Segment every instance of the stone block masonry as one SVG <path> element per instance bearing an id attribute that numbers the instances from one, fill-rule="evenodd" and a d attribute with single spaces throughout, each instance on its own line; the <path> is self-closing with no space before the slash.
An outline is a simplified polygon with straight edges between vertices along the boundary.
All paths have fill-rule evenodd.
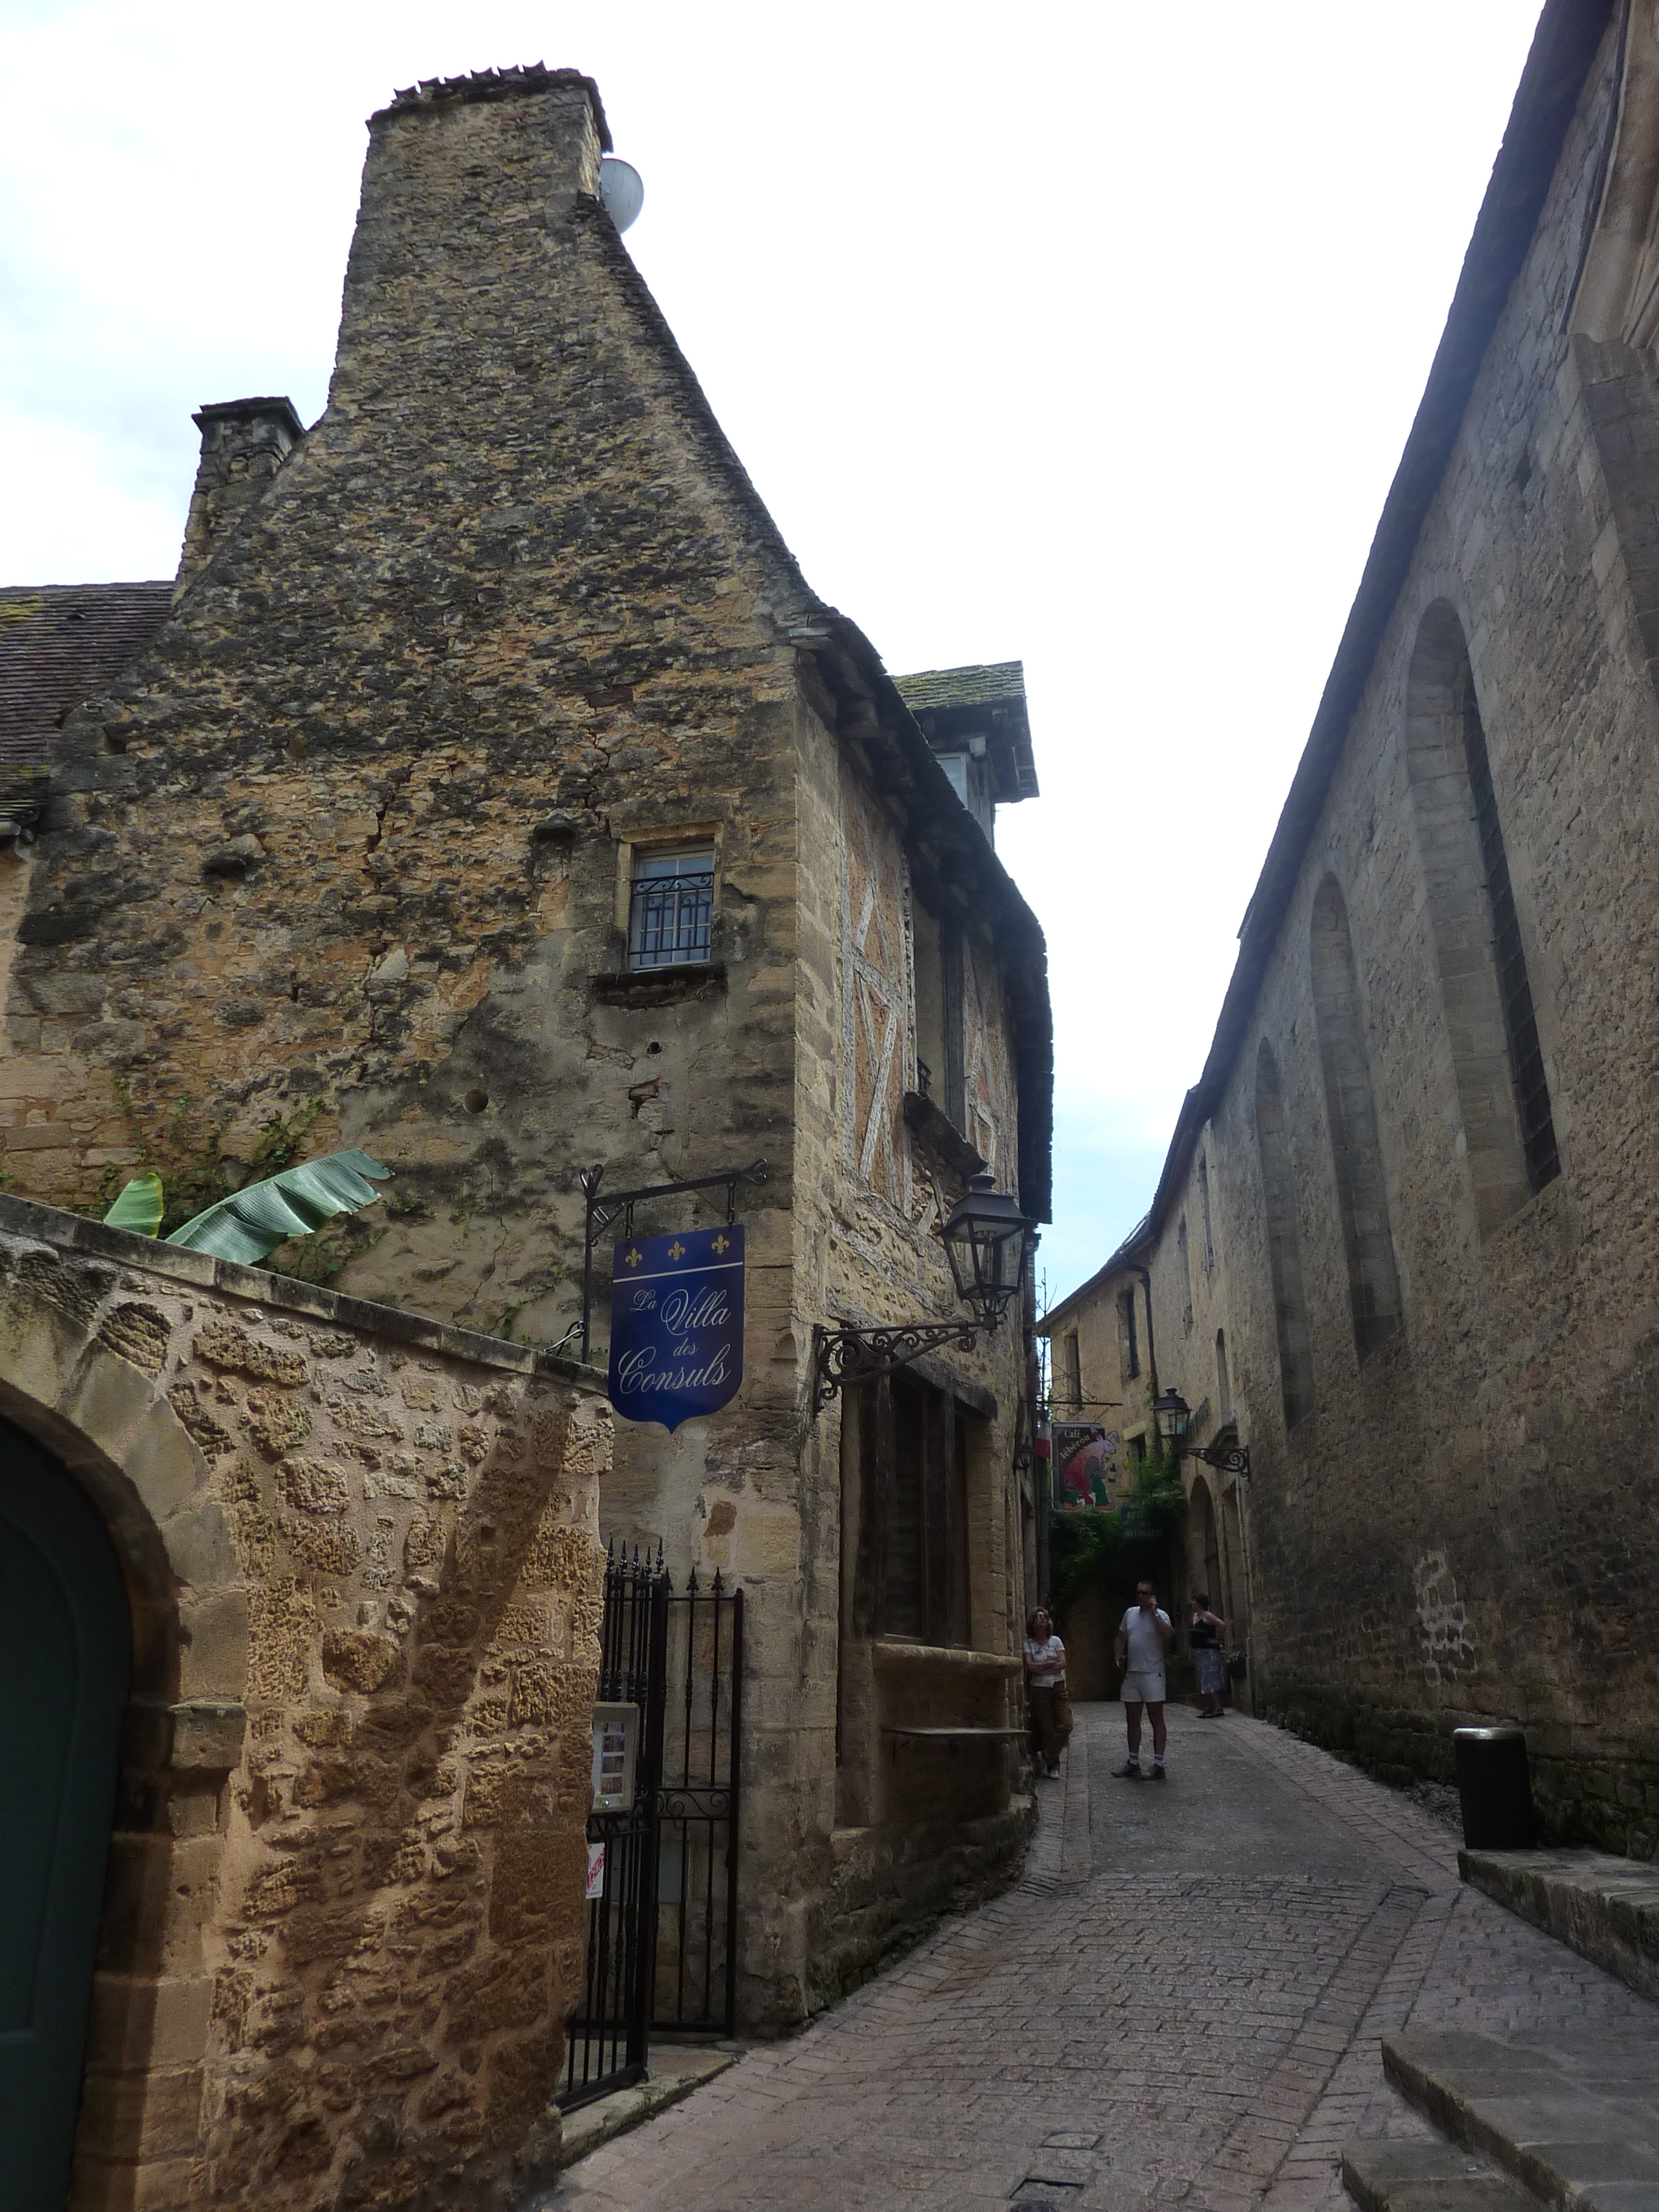
<path id="1" fill-rule="evenodd" d="M 338 2207 L 505 2203 L 556 2161 L 558 2125 L 547 2113 L 583 1971 L 586 1826 L 600 1600 L 599 1482 L 610 1462 L 611 1413 L 586 1370 L 509 1346 L 7 1199 L 0 1200 L 0 1411 L 87 1491 L 104 1516 L 129 1587 L 133 1674 L 90 2029 L 73 2200 L 76 2212 L 259 2202 L 279 2212 Z"/>
<path id="2" fill-rule="evenodd" d="M 39 843 L 0 884 L 0 913 L 20 911 L 0 1063 L 0 1139 L 9 1175 L 30 1197 L 93 1209 L 136 1158 L 160 1167 L 171 1190 L 250 1171 L 263 1146 L 360 1145 L 396 1171 L 387 1204 L 322 1241 L 349 1291 L 533 1341 L 557 1342 L 579 1310 L 584 1170 L 599 1163 L 612 1189 L 769 1161 L 747 1217 L 744 1382 L 717 1418 L 620 1433 L 601 1510 L 605 1536 L 661 1546 L 677 1580 L 719 1570 L 747 1589 L 738 2001 L 746 2026 L 787 2027 L 846 1978 L 847 1857 L 909 1872 L 912 1929 L 939 1905 L 939 1887 L 890 1837 L 845 1845 L 836 1765 L 842 1458 L 837 1412 L 811 1417 L 813 1325 L 945 1316 L 957 1310 L 902 1103 L 920 1085 L 914 934 L 932 947 L 929 1006 L 942 1008 L 947 942 L 961 1130 L 1035 1216 L 1047 1215 L 1050 1043 L 1042 934 L 866 640 L 807 590 L 594 194 L 606 130 L 592 86 L 574 71 L 536 69 L 419 87 L 374 117 L 328 409 L 296 443 L 266 400 L 204 410 L 204 453 L 179 597 L 145 655 L 68 720 Z M 1005 1657 L 1016 1639 L 1028 1497 L 1013 1495 L 1025 1360 L 1018 1320 L 927 1384 L 963 1418 L 953 1635 Z M 647 860 L 693 848 L 712 878 L 705 957 L 669 966 L 629 963 L 631 886 Z M 1005 1869 L 1019 1846 L 1012 1764 L 1000 1751 L 973 1776 L 971 1816 L 1000 1824 L 969 1885 Z M 288 1499 L 294 1525 L 327 1531 L 328 1513 Z M 650 1226 L 708 1219 L 693 1203 Z"/>

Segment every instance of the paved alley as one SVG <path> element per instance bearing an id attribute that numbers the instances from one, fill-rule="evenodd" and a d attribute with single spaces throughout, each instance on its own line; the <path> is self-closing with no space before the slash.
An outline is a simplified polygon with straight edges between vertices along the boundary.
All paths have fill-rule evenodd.
<path id="1" fill-rule="evenodd" d="M 1081 1706 L 1063 1781 L 1042 1785 L 1042 1825 L 1022 1884 L 987 1909 L 953 1923 L 796 2039 L 757 2049 L 686 2102 L 586 2158 L 525 2211 L 802 2212 L 984 2212 L 1009 2203 L 1073 2212 L 1180 2204 L 1221 2212 L 1261 2203 L 1275 2212 L 1346 2205 L 1335 2166 L 1344 2140 L 1428 2132 L 1382 2079 L 1380 2038 L 1408 2024 L 1562 2028 L 1583 2021 L 1650 2025 L 1655 2009 L 1621 1984 L 1458 1882 L 1454 1833 L 1408 1801 L 1269 1726 L 1233 1714 L 1218 1724 L 1173 1711 L 1168 1784 L 1113 1778 L 1122 1741 L 1120 1707 Z"/>

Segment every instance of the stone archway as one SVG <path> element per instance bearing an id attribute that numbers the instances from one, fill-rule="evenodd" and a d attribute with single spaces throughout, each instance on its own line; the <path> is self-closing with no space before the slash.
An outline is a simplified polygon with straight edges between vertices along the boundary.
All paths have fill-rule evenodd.
<path id="1" fill-rule="evenodd" d="M 347 2190 L 404 2201 L 441 2180 L 459 2203 L 552 2179 L 560 2124 L 547 2114 L 583 1969 L 586 1822 L 603 1555 L 597 1540 L 599 1483 L 610 1462 L 610 1413 L 587 1369 L 0 1196 L 0 1415 L 82 1508 L 77 1541 L 125 1584 L 130 1671 L 82 2079 L 57 2086 L 80 2094 L 69 2212 L 169 2212 L 257 2198 L 266 2212 L 309 2212 Z"/>
<path id="2" fill-rule="evenodd" d="M 131 1273 L 40 1245 L 8 1243 L 0 1258 L 0 1418 L 35 1481 L 63 1486 L 64 1540 L 95 1579 L 101 1543 L 120 1597 L 123 1683 L 101 1816 L 102 1908 L 94 1901 L 97 1960 L 84 1959 L 82 1985 L 60 1993 L 78 2021 L 66 2045 L 60 2035 L 47 2087 L 74 2124 L 73 2212 L 125 2206 L 141 2185 L 158 2204 L 186 2202 L 183 2163 L 198 2149 L 197 2113 L 213 1990 L 191 1937 L 218 1877 L 218 1796 L 243 1747 L 246 1607 L 227 1623 L 221 1589 L 231 1547 L 218 1508 L 206 1498 L 210 1467 L 161 1386 L 173 1322 Z"/>
<path id="3" fill-rule="evenodd" d="M 79 1486 L 11 1424 L 0 1422 L 0 1772 L 4 1774 L 8 1808 L 0 1831 L 0 2134 L 17 2212 L 61 2212 L 68 2194 L 85 2035 L 105 1883 L 129 1672 L 131 1627 L 122 1574 L 100 1517 Z"/>
<path id="4" fill-rule="evenodd" d="M 1195 1477 L 1188 1499 L 1186 1538 L 1187 1589 L 1189 1595 L 1201 1591 L 1207 1593 L 1212 1608 L 1220 1612 L 1224 1598 L 1221 1553 L 1214 1502 L 1207 1480 L 1201 1474 Z"/>

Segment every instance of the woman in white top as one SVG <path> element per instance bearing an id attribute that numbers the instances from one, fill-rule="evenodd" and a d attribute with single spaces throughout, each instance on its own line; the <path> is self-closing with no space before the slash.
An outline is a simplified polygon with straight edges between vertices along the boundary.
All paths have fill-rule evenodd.
<path id="1" fill-rule="evenodd" d="M 1048 1611 L 1039 1607 L 1028 1616 L 1024 1649 L 1024 1663 L 1034 1749 L 1039 1773 L 1051 1778 L 1059 1776 L 1058 1760 L 1072 1733 L 1073 1723 L 1065 1677 L 1065 1646 L 1054 1632 Z"/>

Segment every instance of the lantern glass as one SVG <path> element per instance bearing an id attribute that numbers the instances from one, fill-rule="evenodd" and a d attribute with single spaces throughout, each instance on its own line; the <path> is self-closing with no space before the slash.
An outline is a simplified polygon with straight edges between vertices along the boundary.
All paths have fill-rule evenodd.
<path id="1" fill-rule="evenodd" d="M 1172 1390 L 1160 1395 L 1155 1401 L 1153 1409 L 1159 1434 L 1168 1443 L 1177 1443 L 1183 1437 L 1190 1415 L 1190 1410 L 1186 1401 L 1178 1393 Z"/>
<path id="2" fill-rule="evenodd" d="M 969 1188 L 943 1224 L 942 1233 L 957 1294 L 990 1326 L 997 1325 L 1018 1290 L 1029 1224 L 1010 1195 L 998 1192 L 988 1172 L 973 1177 Z"/>

